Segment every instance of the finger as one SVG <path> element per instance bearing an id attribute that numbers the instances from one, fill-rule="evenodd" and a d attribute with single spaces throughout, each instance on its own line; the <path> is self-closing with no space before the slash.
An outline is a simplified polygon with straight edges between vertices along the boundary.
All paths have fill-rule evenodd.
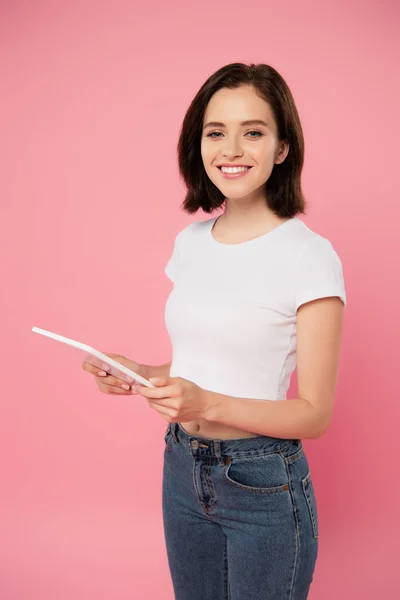
<path id="1" fill-rule="evenodd" d="M 98 387 L 100 391 L 107 394 L 120 395 L 132 395 L 133 392 L 129 390 L 129 391 L 125 390 L 118 386 L 118 387 L 114 386 L 110 386 L 106 384 L 101 381 L 96 380 Z"/>
<path id="2" fill-rule="evenodd" d="M 119 369 L 113 367 L 93 356 L 87 356 L 82 366 L 82 368 L 91 374 L 96 376 L 105 377 L 107 376 L 107 381 L 110 381 L 110 385 L 119 385 L 117 382 L 128 384 L 132 384 L 134 380 L 133 378 L 119 371 Z M 123 365 L 123 364 L 129 360 L 117 355 L 105 354 L 108 356 L 115 359 Z"/>
<path id="3" fill-rule="evenodd" d="M 83 369 L 93 374 L 97 374 L 98 372 L 102 370 L 108 373 L 111 373 L 113 368 L 102 360 L 92 355 L 87 355 L 82 365 Z M 104 353 L 106 357 L 107 356 L 114 359 L 119 358 L 123 358 L 115 355 Z M 115 376 L 118 377 L 118 374 Z"/>
<path id="4" fill-rule="evenodd" d="M 159 414 L 165 419 L 169 421 L 172 417 L 173 418 L 170 412 L 166 410 L 164 410 L 162 406 L 161 408 L 160 405 L 156 403 L 152 403 L 149 399 L 148 402 L 149 406 Z"/>
<path id="5" fill-rule="evenodd" d="M 98 382 L 98 377 L 107 378 L 107 384 L 113 386 L 117 386 L 121 387 L 124 385 L 124 390 L 130 390 L 130 385 L 123 379 L 121 379 L 106 372 L 111 370 L 111 367 L 105 363 L 97 359 L 93 359 L 92 360 L 92 356 L 83 362 L 82 367 L 84 370 L 93 375 L 94 375 Z M 133 380 L 129 378 L 131 381 Z"/>
<path id="6" fill-rule="evenodd" d="M 165 398 L 167 399 L 157 400 L 147 399 L 147 402 L 152 404 L 152 406 L 157 407 L 159 407 L 159 410 L 165 412 L 176 411 L 178 407 L 175 405 L 174 401 L 170 398 Z"/>
<path id="7" fill-rule="evenodd" d="M 99 371 L 103 371 L 105 372 L 109 371 L 110 367 L 105 363 L 101 361 L 98 361 L 98 366 L 94 365 L 86 360 L 82 363 L 82 369 L 93 375 L 98 375 Z"/>
<path id="8" fill-rule="evenodd" d="M 150 377 L 149 380 L 152 383 L 157 387 L 159 387 L 166 386 L 168 383 L 168 378 L 164 377 L 160 377 L 154 378 L 156 377 Z"/>
<path id="9" fill-rule="evenodd" d="M 160 400 L 168 398 L 173 397 L 174 390 L 172 385 L 159 388 L 151 388 L 138 384 L 137 389 L 138 393 L 150 399 L 156 400 Z"/>
<path id="10" fill-rule="evenodd" d="M 129 384 L 125 381 L 111 375 L 107 374 L 106 377 L 97 375 L 95 377 L 97 384 L 102 382 L 109 386 L 122 388 L 127 391 L 132 389 L 133 393 L 137 393 L 136 388 L 133 384 Z"/>

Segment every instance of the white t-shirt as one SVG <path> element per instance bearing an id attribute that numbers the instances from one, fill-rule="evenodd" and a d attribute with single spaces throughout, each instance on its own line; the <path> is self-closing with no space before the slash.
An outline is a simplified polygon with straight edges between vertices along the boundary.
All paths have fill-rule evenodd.
<path id="1" fill-rule="evenodd" d="M 226 395 L 263 400 L 278 400 L 285 399 L 296 363 L 296 313 L 300 304 L 322 297 L 339 296 L 346 306 L 346 294 L 341 261 L 329 240 L 314 232 L 296 217 L 284 222 L 268 233 L 246 242 L 237 244 L 226 244 L 215 241 L 211 231 L 217 216 L 208 220 L 192 223 L 177 234 L 172 255 L 165 268 L 165 273 L 175 283 L 165 305 L 165 322 L 172 346 L 172 360 L 170 376 L 185 378 L 208 390 Z"/>

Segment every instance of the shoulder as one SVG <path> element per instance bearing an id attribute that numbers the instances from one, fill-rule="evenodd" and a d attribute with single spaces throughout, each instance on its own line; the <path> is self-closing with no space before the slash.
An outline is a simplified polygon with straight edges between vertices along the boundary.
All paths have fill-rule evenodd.
<path id="1" fill-rule="evenodd" d="M 204 233 L 211 227 L 212 223 L 215 219 L 215 218 L 205 220 L 192 222 L 177 232 L 176 239 L 180 241 L 185 239 L 194 238 Z"/>
<path id="2" fill-rule="evenodd" d="M 342 261 L 332 242 L 327 238 L 313 231 L 304 224 L 301 240 L 298 241 L 295 263 L 294 276 L 294 280 L 296 299 L 296 310 L 303 302 L 322 297 L 338 295 L 346 305 L 346 293 Z"/>
<path id="3" fill-rule="evenodd" d="M 295 240 L 297 248 L 296 247 L 299 264 L 308 257 L 314 256 L 315 258 L 319 257 L 323 260 L 340 260 L 338 253 L 333 244 L 329 239 L 314 231 L 310 228 L 301 220 L 297 219 L 300 224 L 297 230 L 297 235 Z"/>

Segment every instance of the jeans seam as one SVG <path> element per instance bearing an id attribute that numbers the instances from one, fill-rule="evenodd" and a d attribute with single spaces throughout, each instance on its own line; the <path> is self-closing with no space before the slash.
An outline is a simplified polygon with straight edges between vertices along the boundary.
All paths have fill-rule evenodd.
<path id="1" fill-rule="evenodd" d="M 235 459 L 251 460 L 251 459 L 263 456 L 267 456 L 271 454 L 280 454 L 289 447 L 292 443 L 290 440 L 288 443 L 278 449 L 274 448 L 265 452 L 261 451 L 246 451 L 234 453 L 230 453 L 228 457 Z"/>
<path id="2" fill-rule="evenodd" d="M 193 466 L 192 475 L 194 488 L 196 493 L 196 497 L 199 504 L 204 514 L 213 522 L 212 520 L 208 514 L 208 510 L 206 506 L 202 501 L 200 497 L 200 494 L 199 489 L 197 485 L 196 478 L 196 458 L 192 455 L 193 462 Z"/>
<path id="3" fill-rule="evenodd" d="M 302 445 L 295 453 L 286 457 L 284 457 L 285 462 L 288 464 L 290 464 L 296 461 L 303 456 L 304 452 L 304 449 Z"/>
<path id="4" fill-rule="evenodd" d="M 178 432 L 177 428 L 173 425 L 172 428 L 172 433 L 175 443 L 177 444 L 179 443 Z"/>
<path id="5" fill-rule="evenodd" d="M 210 506 L 211 508 L 211 496 L 212 498 L 211 489 L 209 483 L 208 471 L 210 470 L 210 466 L 206 460 L 201 466 L 201 467 L 203 471 L 203 478 L 207 491 L 209 495 Z"/>
<path id="6" fill-rule="evenodd" d="M 171 426 L 170 423 L 164 435 L 165 448 L 164 449 L 168 451 L 170 451 L 171 450 L 170 445 L 170 441 L 171 441 L 169 436 L 171 435 Z"/>
<path id="7" fill-rule="evenodd" d="M 319 534 L 316 516 L 313 509 L 311 499 L 307 488 L 308 488 L 311 478 L 311 474 L 309 469 L 307 475 L 301 480 L 303 493 L 304 494 L 310 519 L 312 528 L 313 535 L 314 539 L 319 539 Z"/>
<path id="8" fill-rule="evenodd" d="M 224 592 L 225 600 L 229 600 L 230 598 L 229 581 L 229 577 L 228 570 L 229 568 L 227 556 L 227 536 L 225 536 L 224 555 Z"/>
<path id="9" fill-rule="evenodd" d="M 293 511 L 293 515 L 295 527 L 295 532 L 296 544 L 294 564 L 293 569 L 292 580 L 290 585 L 289 596 L 289 600 L 293 600 L 295 578 L 298 560 L 300 543 L 300 535 L 298 518 L 297 513 L 298 508 L 297 507 L 292 487 L 292 482 L 290 474 L 290 469 L 283 455 L 285 466 L 287 473 L 289 484 L 289 490 L 292 501 Z"/>
<path id="10" fill-rule="evenodd" d="M 215 508 L 216 502 L 215 497 L 214 490 L 211 479 L 211 473 L 212 463 L 210 459 L 207 466 L 206 471 L 207 486 L 210 498 L 209 501 L 209 509 L 211 510 Z"/>

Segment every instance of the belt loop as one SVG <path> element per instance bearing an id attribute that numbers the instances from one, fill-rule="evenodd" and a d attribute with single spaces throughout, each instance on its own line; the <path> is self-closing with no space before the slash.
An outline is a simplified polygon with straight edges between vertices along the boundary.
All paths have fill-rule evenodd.
<path id="1" fill-rule="evenodd" d="M 218 459 L 218 463 L 220 466 L 224 466 L 225 464 L 221 454 L 221 444 L 220 440 L 215 440 L 213 441 L 214 447 L 215 455 Z"/>

